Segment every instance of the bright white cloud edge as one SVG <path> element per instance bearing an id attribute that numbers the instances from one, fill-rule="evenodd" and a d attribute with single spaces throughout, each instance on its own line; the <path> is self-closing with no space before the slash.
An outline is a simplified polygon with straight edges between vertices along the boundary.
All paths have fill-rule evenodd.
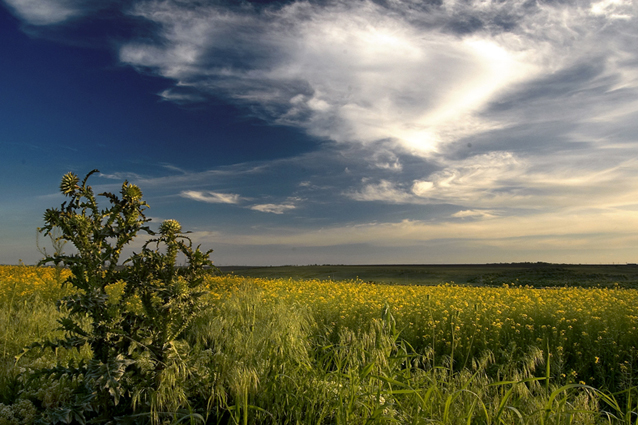
<path id="1" fill-rule="evenodd" d="M 241 198 L 239 194 L 232 194 L 209 191 L 198 191 L 189 190 L 185 191 L 182 191 L 180 195 L 185 198 L 208 203 L 236 204 L 240 202 Z"/>

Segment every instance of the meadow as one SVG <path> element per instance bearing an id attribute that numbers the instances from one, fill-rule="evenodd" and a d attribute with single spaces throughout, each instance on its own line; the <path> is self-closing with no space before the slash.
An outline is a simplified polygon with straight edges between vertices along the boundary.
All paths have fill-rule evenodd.
<path id="1" fill-rule="evenodd" d="M 356 280 L 341 280 L 246 277 L 228 274 L 206 277 L 205 308 L 178 341 L 184 367 L 175 371 L 166 411 L 153 413 L 141 405 L 135 423 L 154 423 L 331 424 L 427 424 L 559 424 L 638 423 L 636 382 L 638 362 L 638 290 L 615 287 L 583 288 L 535 288 L 513 284 L 488 287 L 448 284 L 430 285 L 388 285 Z M 90 349 L 23 349 L 32 343 L 62 336 L 56 320 L 62 317 L 54 302 L 71 291 L 60 284 L 69 271 L 43 267 L 5 266 L 0 268 L 0 322 L 3 366 L 0 375 L 0 424 L 43 423 L 73 423 L 74 380 L 60 376 L 31 374 L 40 368 L 72 365 L 91 360 Z M 114 287 L 109 296 L 118 297 Z"/>
<path id="2" fill-rule="evenodd" d="M 594 265 L 556 264 L 540 262 L 532 263 L 522 263 L 472 264 L 402 265 L 315 265 L 293 266 L 249 267 L 234 266 L 220 267 L 224 272 L 247 277 L 335 280 L 362 280 L 368 282 L 408 285 L 439 285 L 446 282 L 468 285 L 489 286 L 499 286 L 512 284 L 536 287 L 562 287 L 566 286 L 589 287 L 609 287 L 638 288 L 638 264 Z"/>

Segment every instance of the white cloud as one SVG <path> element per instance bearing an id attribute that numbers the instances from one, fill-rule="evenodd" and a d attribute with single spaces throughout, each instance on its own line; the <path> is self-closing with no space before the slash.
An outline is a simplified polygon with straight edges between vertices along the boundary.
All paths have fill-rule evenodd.
<path id="1" fill-rule="evenodd" d="M 520 200 L 523 195 L 521 191 L 528 189 L 529 185 L 520 180 L 529 170 L 529 166 L 526 162 L 510 152 L 491 152 L 486 154 L 476 155 L 460 161 L 446 161 L 446 167 L 442 170 L 432 174 L 425 180 L 418 180 L 414 181 L 411 192 L 418 197 L 428 199 L 432 202 L 451 202 L 463 205 L 486 205 L 490 206 L 501 203 L 497 199 L 504 198 L 506 203 Z"/>
<path id="2" fill-rule="evenodd" d="M 599 16 L 603 16 L 609 19 L 632 19 L 632 0 L 602 0 L 592 4 L 589 11 L 594 15 Z"/>
<path id="3" fill-rule="evenodd" d="M 404 185 L 382 179 L 377 183 L 368 183 L 366 179 L 361 190 L 346 192 L 346 196 L 359 201 L 380 201 L 388 203 L 409 203 L 416 204 L 439 203 L 452 203 L 460 205 L 488 207 L 520 200 L 523 195 L 521 191 L 526 188 L 520 180 L 523 175 L 528 172 L 529 166 L 522 160 L 510 152 L 493 152 L 486 154 L 478 155 L 459 161 L 441 160 L 443 169 L 430 175 L 427 179 L 413 181 L 410 189 L 406 189 Z"/>
<path id="4" fill-rule="evenodd" d="M 117 172 L 115 173 L 100 173 L 99 176 L 107 179 L 114 180 L 121 180 L 119 181 L 128 180 L 138 180 L 142 179 L 142 176 L 136 173 L 132 172 Z"/>
<path id="5" fill-rule="evenodd" d="M 588 155 L 581 157 L 521 157 L 509 152 L 492 152 L 457 160 L 439 159 L 441 169 L 424 178 L 415 180 L 410 184 L 382 179 L 374 183 L 365 178 L 359 190 L 346 191 L 345 196 L 358 201 L 375 201 L 393 204 L 452 204 L 464 207 L 469 211 L 499 208 L 523 208 L 541 211 L 559 208 L 621 208 L 634 205 L 638 196 L 638 176 L 633 172 L 638 164 L 638 159 L 631 158 L 627 159 L 620 158 L 608 159 L 592 164 Z"/>
<path id="6" fill-rule="evenodd" d="M 182 168 L 176 166 L 168 163 L 164 163 L 159 165 L 168 170 L 178 172 L 182 174 L 187 174 L 188 172 Z"/>
<path id="7" fill-rule="evenodd" d="M 364 144 L 377 152 L 362 159 L 380 172 L 397 173 L 393 178 L 380 174 L 357 191 L 345 190 L 352 198 L 360 200 L 383 200 L 394 203 L 451 203 L 473 207 L 490 208 L 507 202 L 544 203 L 536 195 L 550 196 L 550 189 L 541 182 L 548 176 L 561 173 L 565 180 L 555 183 L 559 194 L 572 174 L 583 176 L 581 170 L 569 169 L 571 141 L 583 141 L 583 134 L 599 134 L 598 142 L 589 149 L 590 161 L 611 158 L 605 148 L 613 144 L 613 130 L 634 124 L 638 91 L 638 55 L 634 49 L 636 5 L 625 0 L 546 3 L 465 1 L 444 1 L 440 7 L 423 7 L 409 1 L 396 1 L 384 6 L 365 0 L 316 4 L 298 2 L 256 10 L 252 8 L 226 9 L 217 5 L 151 1 L 137 4 L 132 13 L 159 24 L 162 43 L 130 42 L 121 46 L 120 59 L 125 63 L 150 70 L 177 82 L 161 96 L 181 102 L 199 100 L 197 93 L 227 96 L 270 122 L 301 127 L 310 134 L 342 144 Z M 516 126 L 555 127 L 552 145 L 539 137 L 527 145 L 503 134 Z M 500 147 L 486 147 L 468 157 L 456 155 L 456 143 L 488 134 L 500 134 Z M 428 176 L 408 176 L 404 154 L 421 157 L 441 170 Z M 543 153 L 533 144 L 545 144 Z"/>
<path id="8" fill-rule="evenodd" d="M 87 9 L 92 10 L 98 8 L 100 3 L 93 1 L 71 0 L 4 0 L 13 11 L 17 15 L 25 21 L 33 25 L 43 26 L 63 23 L 69 19 L 83 15 Z M 102 4 L 108 3 L 104 0 Z"/>
<path id="9" fill-rule="evenodd" d="M 372 143 L 389 138 L 415 154 L 426 155 L 437 150 L 440 144 L 501 126 L 476 115 L 496 94 L 518 82 L 527 80 L 538 74 L 539 68 L 520 45 L 518 37 L 504 34 L 492 39 L 479 35 L 461 37 L 412 24 L 404 18 L 368 1 L 360 0 L 352 2 L 336 2 L 329 6 L 314 6 L 308 3 L 294 3 L 279 9 L 257 14 L 230 11 L 211 6 L 195 10 L 167 2 L 146 2 L 134 9 L 134 13 L 162 25 L 163 44 L 128 43 L 121 47 L 120 57 L 123 62 L 139 67 L 148 68 L 177 81 L 175 88 L 161 93 L 164 98 L 182 101 L 192 96 L 191 92 L 181 95 L 180 88 L 198 89 L 203 92 L 221 93 L 252 106 L 262 115 L 281 123 L 303 127 L 311 134 L 340 142 Z M 240 59 L 238 65 L 221 55 L 230 50 Z"/>
<path id="10" fill-rule="evenodd" d="M 421 7 L 413 2 L 397 1 L 385 6 L 365 0 L 316 4 L 300 2 L 257 10 L 250 8 L 226 9 L 218 5 L 152 1 L 137 4 L 132 13 L 159 24 L 162 43 L 132 41 L 121 46 L 120 60 L 174 80 L 176 85 L 161 94 L 165 99 L 180 102 L 199 101 L 198 93 L 226 96 L 270 122 L 301 127 L 314 136 L 345 144 L 362 144 L 377 152 L 360 159 L 382 172 L 394 172 L 395 178 L 379 173 L 375 183 L 366 182 L 361 189 L 344 191 L 353 199 L 397 203 L 451 203 L 472 208 L 490 208 L 513 202 L 541 206 L 548 196 L 556 203 L 544 181 L 553 174 L 562 174 L 563 181 L 556 180 L 555 193 L 563 195 L 571 174 L 580 175 L 578 181 L 586 181 L 581 170 L 570 167 L 570 141 L 583 141 L 583 134 L 600 134 L 597 144 L 591 146 L 589 162 L 610 156 L 604 149 L 614 143 L 609 133 L 633 122 L 638 110 L 634 100 L 638 92 L 638 56 L 634 47 L 636 6 L 624 0 L 573 3 L 481 2 L 444 1 L 440 7 Z M 527 145 L 502 135 L 514 126 L 555 127 L 552 146 L 540 153 L 533 143 L 550 145 L 540 138 Z M 501 145 L 492 149 L 488 145 L 470 157 L 455 155 L 456 143 L 487 134 L 500 134 Z M 441 170 L 425 176 L 410 175 L 405 161 L 398 157 L 405 154 L 420 157 Z M 478 23 L 476 28 L 468 27 L 470 21 Z"/>
<path id="11" fill-rule="evenodd" d="M 296 206 L 290 203 L 276 204 L 268 203 L 270 204 L 260 204 L 251 206 L 250 209 L 266 213 L 281 214 L 285 213 L 285 212 L 296 208 Z"/>
<path id="12" fill-rule="evenodd" d="M 196 93 L 188 93 L 175 91 L 171 89 L 167 89 L 158 94 L 165 100 L 173 102 L 179 104 L 186 104 L 197 103 L 205 101 L 206 99 L 203 95 Z"/>
<path id="13" fill-rule="evenodd" d="M 235 204 L 239 203 L 241 199 L 240 195 L 236 194 L 221 193 L 217 192 L 207 191 L 195 191 L 189 190 L 187 191 L 182 191 L 180 196 L 190 199 L 210 203 L 218 203 Z"/>
<path id="14" fill-rule="evenodd" d="M 382 201 L 382 202 L 399 204 L 406 203 L 415 203 L 416 198 L 394 183 L 387 180 L 382 180 L 378 183 L 364 184 L 363 188 L 359 191 L 346 192 L 345 195 L 353 200 L 362 201 Z"/>
<path id="15" fill-rule="evenodd" d="M 372 156 L 373 164 L 376 167 L 380 169 L 398 172 L 402 171 L 403 167 L 399 159 L 395 153 L 390 150 L 386 148 L 379 148 L 375 150 Z"/>
<path id="16" fill-rule="evenodd" d="M 338 14 L 318 11 L 311 22 L 299 29 L 300 46 L 292 50 L 290 59 L 273 70 L 279 75 L 305 80 L 312 91 L 280 120 L 305 126 L 310 133 L 340 142 L 372 143 L 384 139 L 392 139 L 413 153 L 425 155 L 437 150 L 439 144 L 498 126 L 473 115 L 495 92 L 514 82 L 528 77 L 534 71 L 492 41 L 466 39 L 413 27 L 394 17 L 384 16 L 382 9 L 363 2 L 356 2 L 354 7 L 342 7 Z M 306 114 L 310 117 L 305 121 L 299 122 Z M 322 108 L 314 107 L 321 102 Z"/>
<path id="17" fill-rule="evenodd" d="M 493 218 L 496 216 L 494 211 L 488 210 L 463 210 L 455 213 L 451 215 L 451 217 L 464 219 L 469 218 L 484 219 Z"/>

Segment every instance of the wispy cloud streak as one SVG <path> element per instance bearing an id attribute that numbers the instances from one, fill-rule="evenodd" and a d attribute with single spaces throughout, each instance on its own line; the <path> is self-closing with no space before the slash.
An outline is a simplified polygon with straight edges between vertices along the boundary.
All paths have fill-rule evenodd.
<path id="1" fill-rule="evenodd" d="M 188 190 L 180 192 L 182 197 L 208 203 L 236 204 L 240 202 L 241 198 L 240 195 L 236 194 L 221 193 L 209 191 L 198 191 Z"/>
<path id="2" fill-rule="evenodd" d="M 70 19 L 80 17 L 96 11 L 113 3 L 111 0 L 2 0 L 22 19 L 29 24 L 40 26 L 61 24 Z"/>
<path id="3" fill-rule="evenodd" d="M 296 206 L 290 203 L 276 204 L 268 203 L 270 204 L 259 204 L 251 206 L 250 209 L 257 211 L 268 213 L 278 214 L 282 214 L 288 211 L 296 208 Z"/>

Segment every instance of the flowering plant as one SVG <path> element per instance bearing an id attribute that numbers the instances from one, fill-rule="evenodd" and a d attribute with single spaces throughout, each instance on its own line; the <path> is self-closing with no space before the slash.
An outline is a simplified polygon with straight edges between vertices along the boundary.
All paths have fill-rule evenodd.
<path id="1" fill-rule="evenodd" d="M 110 203 L 110 208 L 100 209 L 92 188 L 85 182 L 98 170 L 93 170 L 81 181 L 74 173 L 67 173 L 62 179 L 60 190 L 69 199 L 58 209 L 47 209 L 44 216 L 45 224 L 41 230 L 45 236 L 58 228 L 61 233 L 59 239 L 71 242 L 78 251 L 72 255 L 56 252 L 42 260 L 41 264 L 51 263 L 64 265 L 72 271 L 65 283 L 77 289 L 76 293 L 59 300 L 58 307 L 68 314 L 59 321 L 66 335 L 65 339 L 38 344 L 42 348 L 80 348 L 88 344 L 94 357 L 86 364 L 61 366 L 40 372 L 69 377 L 80 382 L 73 404 L 49 413 L 52 421 L 107 422 L 116 416 L 125 417 L 147 413 L 155 423 L 159 420 L 160 412 L 176 412 L 188 403 L 179 387 L 186 381 L 182 352 L 187 348 L 180 337 L 201 308 L 201 286 L 205 275 L 214 269 L 209 256 L 212 251 L 200 251 L 182 231 L 181 226 L 176 220 L 168 220 L 162 223 L 157 234 L 148 227 L 144 211 L 148 207 L 139 188 L 125 181 L 122 185 L 119 197 L 111 193 L 101 193 Z M 120 264 L 121 251 L 142 231 L 154 237 L 144 243 L 141 251 Z M 176 261 L 180 252 L 185 259 L 185 265 L 178 268 Z"/>

